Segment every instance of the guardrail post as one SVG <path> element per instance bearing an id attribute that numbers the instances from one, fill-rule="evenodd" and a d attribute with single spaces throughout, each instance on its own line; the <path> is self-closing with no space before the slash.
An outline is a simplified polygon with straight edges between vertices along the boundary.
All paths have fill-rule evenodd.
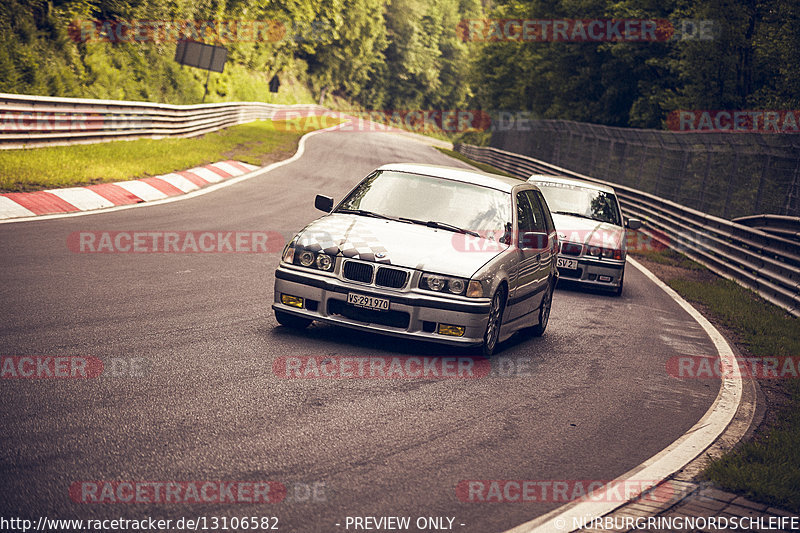
<path id="1" fill-rule="evenodd" d="M 699 196 L 699 202 L 697 208 L 702 211 L 704 207 L 705 198 L 705 194 L 708 177 L 710 172 L 712 152 L 708 151 L 706 155 L 706 161 L 703 178 L 701 184 Z"/>
<path id="2" fill-rule="evenodd" d="M 728 187 L 726 193 L 725 204 L 724 206 L 723 217 L 727 219 L 730 217 L 730 203 L 732 194 L 733 186 L 738 169 L 739 159 L 740 155 L 738 151 L 734 154 L 734 159 L 732 165 L 732 170 L 729 177 L 728 183 Z"/>
<path id="3" fill-rule="evenodd" d="M 754 203 L 753 213 L 758 213 L 760 206 L 762 198 L 763 189 L 765 180 L 771 164 L 771 154 L 768 154 L 766 158 L 764 166 L 762 170 L 756 195 L 755 204 Z"/>
<path id="4" fill-rule="evenodd" d="M 800 202 L 800 183 L 797 176 L 800 174 L 800 158 L 798 158 L 793 174 L 793 178 L 792 183 L 789 189 L 784 210 L 784 214 L 787 215 L 792 212 L 792 201 Z"/>

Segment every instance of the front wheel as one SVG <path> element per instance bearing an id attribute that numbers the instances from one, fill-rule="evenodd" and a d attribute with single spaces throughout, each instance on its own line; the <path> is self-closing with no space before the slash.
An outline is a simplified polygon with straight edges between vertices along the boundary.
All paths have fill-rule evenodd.
<path id="1" fill-rule="evenodd" d="M 294 329 L 303 329 L 309 326 L 314 320 L 290 314 L 279 310 L 275 310 L 275 317 L 279 324 Z"/>
<path id="2" fill-rule="evenodd" d="M 538 337 L 543 335 L 547 327 L 549 321 L 549 317 L 552 305 L 553 291 L 553 283 L 549 283 L 544 296 L 543 297 L 539 313 L 539 323 L 535 326 L 531 328 L 531 332 L 533 335 Z"/>
<path id="3" fill-rule="evenodd" d="M 484 341 L 482 347 L 483 356 L 491 356 L 496 348 L 498 342 L 506 300 L 506 289 L 502 285 L 494 294 L 490 307 L 486 331 L 484 337 Z"/>
<path id="4" fill-rule="evenodd" d="M 622 295 L 624 282 L 624 268 L 621 274 L 620 279 L 619 286 L 613 291 L 613 295 L 618 297 Z"/>

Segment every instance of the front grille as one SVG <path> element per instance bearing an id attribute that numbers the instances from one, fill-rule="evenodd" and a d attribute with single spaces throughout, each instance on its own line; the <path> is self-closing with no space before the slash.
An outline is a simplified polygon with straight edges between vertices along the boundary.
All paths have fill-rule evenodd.
<path id="1" fill-rule="evenodd" d="M 393 268 L 385 267 L 380 267 L 377 272 L 375 280 L 375 285 L 393 288 L 401 288 L 405 286 L 409 274 L 405 271 Z"/>
<path id="2" fill-rule="evenodd" d="M 372 283 L 373 268 L 371 265 L 352 261 L 348 261 L 344 264 L 343 273 L 344 278 L 354 281 L 366 283 Z"/>
<path id="3" fill-rule="evenodd" d="M 376 324 L 399 328 L 407 329 L 410 322 L 410 317 L 409 313 L 395 310 L 383 311 L 378 311 L 356 307 L 339 300 L 332 299 L 328 301 L 328 315 L 339 315 L 354 320 L 371 324 Z"/>
<path id="4" fill-rule="evenodd" d="M 581 244 L 572 243 L 568 242 L 563 242 L 561 248 L 561 253 L 569 255 L 577 256 L 581 254 L 582 248 Z"/>

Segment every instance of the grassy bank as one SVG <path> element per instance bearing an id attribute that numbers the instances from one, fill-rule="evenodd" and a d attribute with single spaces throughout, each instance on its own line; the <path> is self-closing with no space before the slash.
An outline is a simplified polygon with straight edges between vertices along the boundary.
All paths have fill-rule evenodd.
<path id="1" fill-rule="evenodd" d="M 742 443 L 735 449 L 712 461 L 704 473 L 704 478 L 724 489 L 741 494 L 751 499 L 800 513 L 800 380 L 795 378 L 782 379 L 760 379 L 759 384 L 767 402 L 767 417 L 751 441 Z M 736 344 L 743 357 L 765 357 L 800 356 L 800 319 L 794 317 L 731 281 L 720 278 L 696 263 L 675 252 L 666 251 L 633 254 L 686 299 L 695 305 L 719 327 L 724 328 Z"/>
<path id="2" fill-rule="evenodd" d="M 0 191 L 7 192 L 30 191 L 134 179 L 171 172 L 226 159 L 233 159 L 257 165 L 263 165 L 289 157 L 295 150 L 300 137 L 306 132 L 315 129 L 312 122 L 304 124 L 302 130 L 283 121 L 266 120 L 243 124 L 194 138 L 121 141 L 94 144 L 0 151 Z"/>

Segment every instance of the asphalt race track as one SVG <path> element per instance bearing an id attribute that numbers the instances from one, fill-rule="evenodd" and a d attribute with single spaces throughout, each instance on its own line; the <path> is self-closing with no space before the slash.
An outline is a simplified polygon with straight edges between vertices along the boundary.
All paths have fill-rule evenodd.
<path id="1" fill-rule="evenodd" d="M 285 532 L 344 532 L 348 516 L 451 517 L 456 531 L 483 533 L 508 529 L 557 507 L 561 502 L 488 503 L 462 502 L 455 490 L 461 480 L 612 480 L 657 453 L 693 426 L 711 405 L 719 389 L 719 380 L 672 378 L 666 371 L 667 360 L 676 355 L 715 355 L 714 346 L 702 330 L 680 307 L 636 269 L 628 266 L 623 298 L 569 289 L 556 291 L 550 325 L 543 338 L 511 338 L 492 363 L 505 371 L 480 379 L 284 379 L 273 374 L 273 362 L 281 356 L 464 355 L 461 350 L 367 334 L 316 324 L 303 333 L 277 326 L 270 307 L 278 253 L 91 254 L 69 251 L 67 237 L 77 231 L 178 231 L 267 230 L 287 237 L 321 214 L 312 207 L 315 193 L 340 197 L 379 164 L 407 161 L 466 166 L 421 143 L 394 134 L 331 132 L 309 137 L 303 158 L 266 174 L 205 195 L 173 203 L 85 216 L 0 225 L 0 356 L 91 356 L 116 365 L 116 373 L 91 379 L 0 379 L 0 487 L 3 516 L 65 518 L 278 517 L 278 529 Z M 279 503 L 76 503 L 69 497 L 72 484 L 87 481 L 277 481 L 288 488 L 287 498 Z"/>

